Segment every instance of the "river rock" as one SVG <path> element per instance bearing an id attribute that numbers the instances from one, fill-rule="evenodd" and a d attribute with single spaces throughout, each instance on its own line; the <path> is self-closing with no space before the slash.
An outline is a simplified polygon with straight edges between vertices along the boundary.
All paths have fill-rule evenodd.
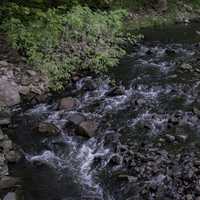
<path id="1" fill-rule="evenodd" d="M 5 176 L 1 178 L 0 181 L 0 190 L 3 189 L 7 189 L 15 187 L 17 184 L 18 182 L 19 184 L 19 179 L 14 177 L 6 176 Z"/>
<path id="2" fill-rule="evenodd" d="M 59 133 L 60 131 L 54 124 L 46 122 L 40 122 L 38 126 L 38 131 L 39 133 L 43 133 L 49 135 L 55 135 Z"/>
<path id="3" fill-rule="evenodd" d="M 67 111 L 73 110 L 73 109 L 77 107 L 78 103 L 78 100 L 75 98 L 70 97 L 66 97 L 62 99 L 61 100 L 59 105 L 59 109 L 63 110 L 61 109 L 63 109 Z"/>
<path id="4" fill-rule="evenodd" d="M 17 198 L 16 193 L 12 192 L 10 192 L 2 199 L 5 200 L 17 200 Z"/>
<path id="5" fill-rule="evenodd" d="M 0 78 L 0 106 L 13 106 L 20 103 L 20 101 L 19 88 L 17 84 L 13 81 L 8 80 L 3 78 Z"/>
<path id="6" fill-rule="evenodd" d="M 77 132 L 79 133 L 77 134 L 83 136 L 87 137 L 91 137 L 95 136 L 98 126 L 98 125 L 95 121 L 91 120 L 89 120 L 81 122 L 79 126 Z"/>
<path id="7" fill-rule="evenodd" d="M 177 141 L 181 142 L 182 143 L 187 142 L 185 141 L 189 138 L 188 137 L 187 135 L 177 135 L 176 137 Z"/>
<path id="8" fill-rule="evenodd" d="M 74 113 L 70 115 L 68 121 L 69 119 L 69 122 L 76 126 L 78 126 L 81 122 L 85 121 L 85 118 L 82 114 L 78 113 Z"/>

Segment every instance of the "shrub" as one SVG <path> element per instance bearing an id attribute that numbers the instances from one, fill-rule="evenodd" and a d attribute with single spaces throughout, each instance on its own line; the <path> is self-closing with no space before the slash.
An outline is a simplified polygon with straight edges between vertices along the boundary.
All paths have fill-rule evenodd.
<path id="1" fill-rule="evenodd" d="M 3 21 L 2 29 L 6 31 L 13 46 L 25 55 L 30 63 L 45 73 L 47 73 L 51 83 L 51 88 L 55 90 L 61 89 L 63 86 L 63 80 L 69 79 L 72 73 L 80 70 L 85 69 L 98 73 L 107 71 L 111 67 L 117 64 L 118 60 L 125 52 L 120 45 L 125 41 L 122 36 L 123 18 L 126 14 L 125 10 L 120 10 L 108 12 L 98 11 L 95 12 L 87 7 L 75 6 L 70 12 L 65 12 L 65 9 L 49 9 L 45 12 L 39 9 L 34 9 L 18 6 L 16 4 L 12 4 L 6 9 L 9 10 L 7 19 Z"/>

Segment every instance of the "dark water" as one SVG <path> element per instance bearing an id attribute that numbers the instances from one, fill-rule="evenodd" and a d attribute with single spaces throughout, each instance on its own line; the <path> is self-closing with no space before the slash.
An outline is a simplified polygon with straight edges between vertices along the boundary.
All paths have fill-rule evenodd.
<path id="1" fill-rule="evenodd" d="M 124 57 L 111 75 L 116 79 L 117 86 L 113 86 L 112 81 L 107 77 L 85 77 L 75 83 L 68 92 L 72 96 L 77 98 L 82 103 L 77 108 L 69 112 L 57 109 L 58 99 L 54 98 L 50 104 L 41 104 L 18 114 L 14 119 L 16 127 L 9 135 L 22 147 L 25 157 L 17 166 L 11 166 L 12 172 L 23 179 L 23 188 L 25 200 L 100 200 L 185 199 L 191 194 L 193 199 L 199 196 L 200 190 L 196 192 L 200 173 L 198 166 L 200 137 L 200 37 L 196 33 L 200 25 L 195 23 L 190 25 L 175 25 L 171 27 L 144 30 L 144 41 L 131 47 L 128 55 Z M 73 113 L 82 113 L 87 119 L 98 121 L 99 127 L 96 136 L 90 139 L 77 136 L 66 124 Z M 44 137 L 34 132 L 34 125 L 41 121 L 45 121 L 55 124 L 61 131 L 60 136 Z"/>

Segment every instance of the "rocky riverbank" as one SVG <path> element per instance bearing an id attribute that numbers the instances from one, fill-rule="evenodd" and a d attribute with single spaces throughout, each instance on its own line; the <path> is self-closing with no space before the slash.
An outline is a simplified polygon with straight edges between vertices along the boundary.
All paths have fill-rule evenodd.
<path id="1" fill-rule="evenodd" d="M 48 79 L 38 71 L 32 70 L 31 66 L 27 65 L 24 60 L 23 57 L 19 56 L 18 52 L 10 47 L 8 43 L 4 34 L 0 34 L 0 150 L 1 148 L 0 155 L 0 198 L 4 196 L 8 191 L 14 191 L 20 184 L 20 179 L 13 177 L 9 174 L 8 163 L 16 163 L 20 158 L 20 152 L 16 145 L 10 140 L 6 134 L 4 134 L 4 130 L 8 128 L 12 122 L 11 121 L 11 115 L 10 109 L 26 103 L 30 104 L 34 104 L 45 100 L 48 89 Z M 15 195 L 14 193 L 10 193 L 2 199 L 8 200 L 12 200 L 16 199 Z"/>

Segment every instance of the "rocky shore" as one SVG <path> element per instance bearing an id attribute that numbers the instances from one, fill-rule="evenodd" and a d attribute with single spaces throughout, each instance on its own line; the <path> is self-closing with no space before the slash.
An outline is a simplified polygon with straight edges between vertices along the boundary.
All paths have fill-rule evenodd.
<path id="1" fill-rule="evenodd" d="M 14 191 L 19 187 L 20 183 L 19 179 L 11 176 L 9 172 L 8 165 L 10 163 L 15 163 L 21 158 L 20 152 L 18 148 L 9 138 L 4 132 L 11 124 L 11 115 L 12 115 L 10 110 L 22 104 L 34 104 L 45 100 L 48 89 L 48 79 L 38 71 L 32 70 L 31 66 L 27 65 L 24 61 L 23 57 L 19 56 L 16 50 L 12 49 L 9 45 L 4 34 L 0 34 L 0 99 L 0 198 L 3 198 L 3 200 L 16 200 L 16 194 L 12 192 Z"/>

